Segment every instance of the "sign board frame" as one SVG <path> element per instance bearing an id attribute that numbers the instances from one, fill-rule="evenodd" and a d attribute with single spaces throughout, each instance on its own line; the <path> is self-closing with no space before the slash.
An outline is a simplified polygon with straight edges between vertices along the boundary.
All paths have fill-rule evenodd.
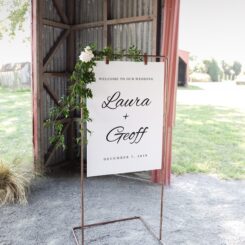
<path id="1" fill-rule="evenodd" d="M 117 219 L 109 221 L 89 224 L 85 224 L 85 220 L 84 215 L 85 212 L 84 207 L 84 181 L 85 177 L 84 172 L 84 162 L 82 154 L 83 152 L 83 142 L 81 142 L 81 225 L 76 227 L 73 227 L 72 230 L 73 236 L 77 245 L 85 245 L 85 237 L 84 230 L 89 228 L 98 226 L 111 224 L 119 222 L 123 222 L 133 220 L 140 220 L 147 229 L 150 234 L 156 239 L 159 241 L 159 244 L 163 244 L 162 240 L 162 236 L 163 228 L 162 230 L 163 220 L 163 208 L 164 188 L 164 183 L 162 180 L 161 185 L 160 204 L 159 231 L 159 235 L 155 234 L 150 227 L 144 220 L 143 218 L 139 216 L 135 216 L 122 219 Z M 164 68 L 164 77 L 165 83 L 168 76 L 167 71 L 168 73 L 168 59 L 166 56 L 154 55 L 147 55 L 146 52 L 143 56 L 142 54 L 144 64 L 147 65 L 148 61 L 148 58 L 153 58 L 157 60 L 161 59 L 165 63 Z M 164 99 L 163 108 L 164 106 L 163 121 L 165 124 L 166 120 L 166 97 L 164 93 Z M 163 151 L 162 153 L 162 161 L 161 172 L 165 172 L 165 165 L 163 160 L 164 158 L 164 153 Z M 77 234 L 76 235 L 77 230 L 81 230 L 81 243 L 79 243 L 79 240 Z M 109 59 L 107 56 L 104 61 L 109 65 Z M 165 133 L 165 127 L 163 127 L 163 136 Z M 129 54 L 123 56 L 130 58 Z M 82 135 L 80 139 L 83 139 Z M 136 180 L 140 180 L 137 177 Z M 165 90 L 166 92 L 166 89 L 164 89 L 163 94 Z M 164 152 L 165 147 L 163 147 Z"/>
<path id="2" fill-rule="evenodd" d="M 89 109 L 91 121 L 87 122 L 87 128 L 91 131 L 87 135 L 87 177 L 128 173 L 161 169 L 162 160 L 163 110 L 163 104 L 164 98 L 163 94 L 164 86 L 164 62 L 149 62 L 147 66 L 142 62 L 112 61 L 109 66 L 102 61 L 98 61 L 95 68 L 96 82 L 92 84 L 88 87 L 93 91 L 93 99 L 87 100 L 87 106 Z"/>

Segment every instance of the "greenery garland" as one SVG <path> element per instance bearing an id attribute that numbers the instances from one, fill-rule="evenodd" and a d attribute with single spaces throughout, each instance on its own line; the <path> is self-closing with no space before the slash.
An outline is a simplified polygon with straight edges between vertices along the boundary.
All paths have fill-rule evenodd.
<path id="1" fill-rule="evenodd" d="M 79 110 L 82 112 L 82 118 L 79 123 L 81 129 L 81 124 L 91 121 L 89 115 L 89 111 L 86 104 L 86 100 L 92 98 L 93 94 L 91 89 L 86 86 L 94 82 L 95 82 L 95 76 L 94 69 L 97 60 L 102 60 L 106 57 L 110 60 L 119 60 L 126 56 L 128 58 L 135 61 L 142 61 L 142 52 L 135 47 L 136 46 L 132 46 L 127 50 L 123 50 L 115 54 L 114 55 L 113 51 L 111 47 L 106 47 L 101 51 L 97 51 L 94 45 L 91 45 L 84 48 L 79 56 L 79 60 L 76 62 L 74 70 L 70 78 L 71 84 L 68 89 L 68 95 L 61 98 L 59 102 L 59 106 L 51 108 L 50 113 L 50 117 L 45 123 L 45 127 L 53 127 L 54 131 L 54 135 L 50 137 L 50 143 L 55 145 L 57 148 L 61 147 L 65 150 L 65 140 L 63 131 L 64 127 L 62 120 L 71 117 L 72 113 Z M 75 141 L 79 144 L 81 141 L 81 137 L 77 137 Z"/>

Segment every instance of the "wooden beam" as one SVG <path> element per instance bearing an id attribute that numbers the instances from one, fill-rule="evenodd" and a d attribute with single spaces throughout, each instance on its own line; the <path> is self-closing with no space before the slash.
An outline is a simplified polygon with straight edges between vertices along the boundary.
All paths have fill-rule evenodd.
<path id="1" fill-rule="evenodd" d="M 46 57 L 44 58 L 43 63 L 43 70 L 45 70 L 55 54 L 63 42 L 67 37 L 70 33 L 71 32 L 70 29 L 68 30 L 63 31 L 63 32 L 55 43 L 53 47 L 50 50 Z"/>
<path id="2" fill-rule="evenodd" d="M 90 28 L 103 27 L 104 23 L 103 21 L 96 21 L 98 22 L 93 22 L 78 24 L 76 24 L 72 26 L 72 30 L 76 30 L 76 31 L 78 30 Z"/>
<path id="3" fill-rule="evenodd" d="M 140 16 L 117 19 L 109 20 L 107 22 L 108 25 L 112 25 L 127 24 L 141 22 L 148 22 L 153 21 L 153 15 L 150 15 L 146 16 Z M 97 22 L 92 22 L 80 24 L 74 25 L 72 26 L 72 30 L 77 30 L 90 28 L 103 27 L 104 25 L 104 21 L 99 21 Z"/>
<path id="4" fill-rule="evenodd" d="M 44 173 L 44 159 L 43 136 L 43 96 L 42 98 L 43 92 L 43 80 L 42 65 L 43 67 L 42 52 L 43 45 L 42 42 L 42 34 L 43 30 L 42 19 L 44 5 L 44 1 L 32 0 L 32 92 L 33 96 L 32 100 L 33 112 L 33 136 L 34 158 L 34 171 L 38 173 Z"/>
<path id="5" fill-rule="evenodd" d="M 48 93 L 50 96 L 54 101 L 56 105 L 59 105 L 59 99 L 58 97 L 52 89 L 48 84 L 46 80 L 44 80 L 43 85 L 45 89 Z"/>
<path id="6" fill-rule="evenodd" d="M 159 4 L 158 0 L 154 0 L 156 1 L 152 1 L 153 20 L 152 22 L 153 26 L 152 35 L 152 54 L 155 55 L 156 55 L 157 51 L 157 40 L 158 32 L 157 34 L 158 22 L 158 4 Z"/>
<path id="7" fill-rule="evenodd" d="M 44 74 L 44 78 L 55 77 L 62 77 L 66 78 L 71 75 L 69 74 L 71 73 L 65 72 L 45 72 Z"/>
<path id="8" fill-rule="evenodd" d="M 67 24 L 69 22 L 67 17 L 64 11 L 65 10 L 62 10 L 60 3 L 60 1 L 58 0 L 53 0 L 53 3 L 56 9 L 58 14 L 60 17 L 62 21 L 62 22 Z"/>
<path id="9" fill-rule="evenodd" d="M 44 19 L 42 20 L 43 24 L 44 25 L 45 25 L 57 28 L 66 29 L 70 29 L 71 27 L 70 25 L 59 22 L 54 21 L 46 19 Z"/>
<path id="10" fill-rule="evenodd" d="M 163 145 L 163 171 L 159 170 L 155 170 L 155 176 L 151 179 L 155 182 L 162 183 L 163 180 L 166 185 L 170 185 L 171 175 L 172 151 L 172 132 L 175 114 L 176 98 L 176 90 L 177 85 L 176 81 L 178 61 L 177 57 L 178 49 L 178 40 L 179 16 L 180 0 L 164 0 L 163 27 L 163 39 L 162 43 L 163 49 L 163 55 L 168 58 L 168 67 L 165 66 L 165 71 L 164 98 L 164 124 Z"/>
<path id="11" fill-rule="evenodd" d="M 49 148 L 45 158 L 45 167 L 49 165 L 50 164 L 50 160 L 51 160 L 54 154 L 57 147 L 58 143 L 54 144 L 52 144 L 50 148 Z M 62 134 L 64 134 L 68 128 L 70 123 L 68 123 L 63 127 Z"/>

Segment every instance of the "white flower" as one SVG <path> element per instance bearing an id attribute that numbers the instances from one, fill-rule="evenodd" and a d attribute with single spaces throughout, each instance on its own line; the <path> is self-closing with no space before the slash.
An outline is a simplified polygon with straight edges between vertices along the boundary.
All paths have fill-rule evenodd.
<path id="1" fill-rule="evenodd" d="M 79 58 L 81 61 L 86 63 L 91 61 L 94 56 L 94 55 L 90 47 L 88 46 L 83 50 L 85 51 L 82 51 L 79 57 Z"/>
<path id="2" fill-rule="evenodd" d="M 89 68 L 88 71 L 91 72 L 94 70 L 91 68 Z"/>
<path id="3" fill-rule="evenodd" d="M 92 53 L 91 48 L 90 46 L 86 46 L 84 50 L 86 51 L 84 52 L 90 52 L 91 51 Z"/>

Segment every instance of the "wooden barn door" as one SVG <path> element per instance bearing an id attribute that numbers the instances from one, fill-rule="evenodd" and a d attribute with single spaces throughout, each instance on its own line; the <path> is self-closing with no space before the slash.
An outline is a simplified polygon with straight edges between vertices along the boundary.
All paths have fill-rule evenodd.
<path id="1" fill-rule="evenodd" d="M 32 5 L 32 32 L 33 76 L 33 120 L 35 169 L 42 172 L 49 168 L 66 164 L 73 164 L 75 160 L 77 153 L 73 140 L 77 128 L 75 115 L 70 115 L 70 118 L 61 120 L 64 126 L 65 140 L 67 147 L 65 151 L 58 149 L 53 145 L 49 143 L 49 139 L 53 134 L 53 129 L 44 127 L 44 123 L 49 117 L 50 108 L 58 106 L 60 98 L 66 94 L 69 83 L 68 77 L 74 66 L 75 61 L 78 57 L 82 47 L 92 43 L 97 44 L 97 49 L 101 49 L 109 44 L 115 51 L 128 48 L 132 45 L 149 54 L 160 54 L 163 0 L 50 0 L 33 0 Z"/>
<path id="2" fill-rule="evenodd" d="M 74 148 L 72 141 L 74 130 L 74 122 L 72 116 L 67 119 L 61 119 L 64 125 L 63 129 L 65 136 L 65 140 L 67 147 L 65 151 L 56 148 L 55 144 L 50 144 L 49 138 L 54 134 L 53 129 L 48 127 L 44 127 L 44 123 L 49 117 L 50 109 L 58 105 L 61 97 L 66 95 L 69 82 L 68 77 L 74 66 L 75 58 L 75 47 L 74 32 L 71 30 L 74 23 L 74 0 L 67 1 L 63 0 L 33 0 L 32 5 L 32 36 L 33 92 L 33 129 L 34 135 L 33 139 L 34 147 L 34 159 L 36 171 L 43 172 L 50 168 L 70 163 L 74 160 Z"/>
<path id="3" fill-rule="evenodd" d="M 144 52 L 155 54 L 162 53 L 169 58 L 169 66 L 167 82 L 165 86 L 166 102 L 167 109 L 166 114 L 164 144 L 163 148 L 165 168 L 164 173 L 153 171 L 152 180 L 158 182 L 165 181 L 168 185 L 170 182 L 172 145 L 172 133 L 175 111 L 176 77 L 178 41 L 178 25 L 180 0 L 57 0 L 32 0 L 32 62 L 33 92 L 33 137 L 35 168 L 37 172 L 42 172 L 49 168 L 66 164 L 73 164 L 78 152 L 72 140 L 77 131 L 75 115 L 71 115 L 69 119 L 63 120 L 66 145 L 66 151 L 56 150 L 55 145 L 49 144 L 49 138 L 53 133 L 52 128 L 44 128 L 44 122 L 49 116 L 50 108 L 57 105 L 60 98 L 67 93 L 68 77 L 74 66 L 75 61 L 82 47 L 92 42 L 96 44 L 98 49 L 102 49 L 106 45 L 111 45 L 115 50 L 125 48 L 134 45 Z M 163 1 L 165 6 L 163 12 Z"/>

